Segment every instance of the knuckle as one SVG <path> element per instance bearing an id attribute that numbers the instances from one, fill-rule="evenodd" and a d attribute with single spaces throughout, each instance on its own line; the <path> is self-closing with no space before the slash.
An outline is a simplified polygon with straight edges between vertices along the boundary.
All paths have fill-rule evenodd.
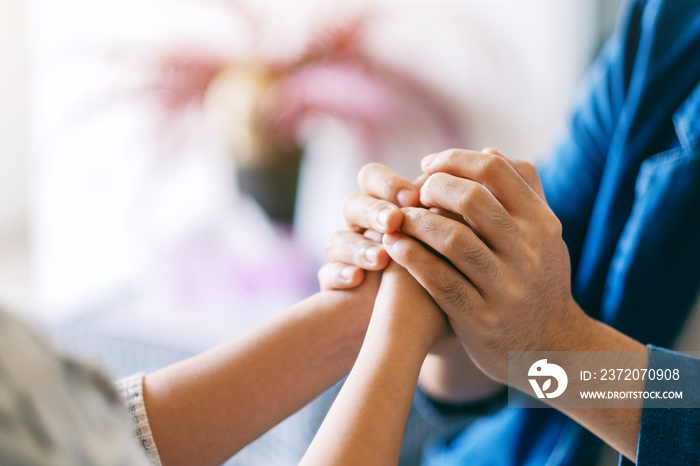
<path id="1" fill-rule="evenodd" d="M 511 281 L 503 287 L 504 295 L 511 301 L 517 303 L 524 303 L 528 301 L 531 296 L 532 290 L 529 286 L 525 286 L 522 282 Z M 530 276 L 533 276 L 537 273 L 533 270 L 530 270 Z"/>
<path id="2" fill-rule="evenodd" d="M 428 200 L 429 199 L 440 196 L 450 189 L 452 183 L 448 174 L 440 172 L 441 173 L 436 173 L 429 176 L 421 188 L 421 195 L 426 195 Z"/>
<path id="3" fill-rule="evenodd" d="M 519 252 L 519 256 L 521 263 L 525 266 L 535 266 L 539 263 L 540 257 L 538 250 L 539 250 L 538 240 L 530 238 L 524 238 L 523 240 L 519 241 L 517 247 Z"/>
<path id="4" fill-rule="evenodd" d="M 505 170 L 509 167 L 508 161 L 499 156 L 493 155 L 489 155 L 484 161 L 481 168 L 482 176 L 487 179 L 490 178 L 497 177 Z"/>
<path id="5" fill-rule="evenodd" d="M 477 205 L 483 200 L 484 195 L 483 186 L 477 183 L 465 183 L 460 189 L 458 204 L 462 212 L 466 211 L 470 206 Z"/>
<path id="6" fill-rule="evenodd" d="M 461 241 L 459 244 L 454 246 L 455 250 L 459 252 L 454 256 L 459 259 L 460 263 L 467 264 L 472 268 L 489 280 L 494 280 L 498 278 L 498 268 L 492 259 L 484 246 L 475 241 Z"/>
<path id="7" fill-rule="evenodd" d="M 557 217 L 553 216 L 553 219 L 551 227 L 552 229 L 551 231 L 553 235 L 557 237 L 561 237 L 563 233 L 563 227 L 561 222 Z"/>
<path id="8" fill-rule="evenodd" d="M 447 278 L 443 275 L 438 282 L 438 292 L 445 304 L 451 309 L 456 309 L 459 313 L 468 315 L 472 313 L 473 309 L 473 302 L 464 284 L 456 280 Z"/>
<path id="9" fill-rule="evenodd" d="M 560 220 L 553 214 L 549 214 L 542 223 L 546 236 L 552 238 L 557 238 L 562 236 L 563 228 Z"/>
<path id="10" fill-rule="evenodd" d="M 422 276 L 430 276 L 430 273 L 427 273 L 431 265 L 426 257 L 426 252 L 418 242 L 404 239 L 401 238 L 394 249 L 395 253 L 391 257 L 397 260 L 395 261 L 404 267 L 417 273 Z"/>
<path id="11" fill-rule="evenodd" d="M 434 174 L 427 177 L 420 189 L 421 196 L 429 195 L 429 193 L 435 189 L 435 185 L 437 181 L 439 174 Z"/>
<path id="12" fill-rule="evenodd" d="M 382 176 L 378 181 L 378 190 L 377 194 L 384 200 L 393 200 L 394 196 L 393 194 L 395 190 L 394 179 L 391 177 Z"/>
<path id="13" fill-rule="evenodd" d="M 462 150 L 457 148 L 447 149 L 444 153 L 443 152 L 445 161 L 448 165 L 453 165 L 458 162 L 462 155 Z"/>
<path id="14" fill-rule="evenodd" d="M 429 211 L 422 209 L 411 209 L 406 215 L 410 222 L 412 222 L 417 230 L 424 233 L 432 233 L 437 232 L 438 228 L 433 218 L 433 216 Z"/>
<path id="15" fill-rule="evenodd" d="M 399 240 L 397 244 L 395 249 L 398 253 L 402 260 L 404 266 L 416 267 L 420 267 L 422 260 L 419 253 L 416 248 L 409 245 L 407 241 L 403 240 Z"/>
<path id="16" fill-rule="evenodd" d="M 536 168 L 534 164 L 528 161 L 520 161 L 520 169 L 524 176 L 529 180 L 536 178 L 539 176 Z"/>
<path id="17" fill-rule="evenodd" d="M 524 235 L 518 224 L 505 209 L 498 209 L 494 211 L 492 220 L 495 226 L 500 230 L 510 235 L 514 235 L 516 238 L 520 238 Z"/>
<path id="18" fill-rule="evenodd" d="M 454 226 L 450 226 L 444 232 L 443 241 L 443 245 L 445 252 L 449 253 L 455 251 L 459 251 L 463 250 L 464 246 L 464 240 L 460 231 Z"/>
<path id="19" fill-rule="evenodd" d="M 494 280 L 498 278 L 498 268 L 491 258 L 489 257 L 487 252 L 481 248 L 473 246 L 465 249 L 461 254 L 460 257 L 462 261 L 470 264 L 482 274 L 486 278 L 490 280 Z"/>
<path id="20" fill-rule="evenodd" d="M 464 228 L 469 228 L 459 224 L 451 226 L 444 231 L 443 240 L 443 245 L 446 257 L 457 258 L 459 264 L 467 264 L 489 279 L 496 279 L 498 276 L 498 268 L 490 256 L 486 247 L 475 237 L 471 237 L 465 234 Z"/>

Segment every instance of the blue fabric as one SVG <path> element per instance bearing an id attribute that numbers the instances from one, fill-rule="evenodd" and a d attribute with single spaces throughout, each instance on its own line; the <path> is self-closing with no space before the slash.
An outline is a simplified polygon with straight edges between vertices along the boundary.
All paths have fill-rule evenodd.
<path id="1" fill-rule="evenodd" d="M 674 407 L 674 400 L 645 400 L 638 445 L 637 465 L 641 466 L 662 464 L 695 465 L 700 464 L 700 409 L 691 407 L 700 405 L 700 391 L 698 384 L 700 377 L 700 359 L 661 349 L 650 345 L 649 370 L 662 369 L 678 369 L 680 377 L 679 381 L 658 379 L 647 381 L 646 391 L 681 391 L 683 395 L 682 407 Z M 621 464 L 632 464 L 627 461 L 622 461 Z"/>
<path id="2" fill-rule="evenodd" d="M 568 136 L 548 162 L 538 167 L 549 204 L 562 222 L 571 258 L 574 297 L 586 312 L 642 342 L 668 347 L 681 327 L 700 289 L 700 105 L 700 2 L 693 0 L 653 0 L 633 2 L 619 27 L 592 68 L 587 89 L 574 114 Z M 507 409 L 478 420 L 454 439 L 443 439 L 429 447 L 424 459 L 427 465 L 465 464 L 534 465 L 588 465 L 597 453 L 598 440 L 578 425 L 551 409 Z"/>
<path id="3" fill-rule="evenodd" d="M 645 399 L 642 415 L 636 463 L 641 466 L 669 464 L 678 465 L 700 465 L 700 407 L 700 389 L 697 384 L 700 379 L 700 359 L 649 345 L 649 372 L 657 370 L 678 370 L 679 377 L 677 380 L 661 378 L 647 378 L 645 390 L 649 392 L 682 392 L 682 399 Z M 620 466 L 633 465 L 631 461 L 621 457 Z"/>

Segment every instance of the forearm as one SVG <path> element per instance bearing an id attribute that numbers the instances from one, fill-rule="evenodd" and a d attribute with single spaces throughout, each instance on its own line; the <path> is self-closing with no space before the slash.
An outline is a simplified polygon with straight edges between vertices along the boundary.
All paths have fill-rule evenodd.
<path id="1" fill-rule="evenodd" d="M 558 398 L 546 400 L 552 406 L 558 409 L 589 430 L 632 461 L 636 461 L 636 457 L 641 421 L 643 400 L 638 400 L 637 406 L 625 408 L 566 408 L 558 406 Z M 648 365 L 648 350 L 644 345 L 608 326 L 587 316 L 581 311 L 580 322 L 574 323 L 570 326 L 571 331 L 563 336 L 559 347 L 563 351 L 588 351 L 625 352 L 640 352 L 638 356 L 633 357 L 638 364 Z M 640 380 L 635 390 L 644 390 L 644 382 Z M 578 390 L 573 380 L 567 390 Z M 530 386 L 523 389 L 529 390 Z"/>
<path id="2" fill-rule="evenodd" d="M 477 368 L 457 340 L 457 345 L 447 351 L 436 354 L 429 354 L 426 358 L 421 370 L 419 381 L 421 388 L 428 396 L 437 401 L 453 404 L 465 404 L 479 401 L 491 397 L 503 388 L 502 384 L 491 379 Z"/>
<path id="3" fill-rule="evenodd" d="M 317 435 L 302 461 L 301 465 L 360 465 L 365 466 L 394 464 L 398 462 L 401 444 L 421 365 L 429 349 L 430 344 L 401 330 L 395 332 L 390 326 L 401 324 L 384 322 L 374 317 L 355 365 Z"/>
<path id="4" fill-rule="evenodd" d="M 348 372 L 357 356 L 367 325 L 367 314 L 347 308 L 343 292 L 321 292 L 294 306 L 269 323 L 236 340 L 147 376 L 144 382 L 144 397 L 153 434 L 164 465 L 220 464 L 241 448 L 302 407 Z"/>

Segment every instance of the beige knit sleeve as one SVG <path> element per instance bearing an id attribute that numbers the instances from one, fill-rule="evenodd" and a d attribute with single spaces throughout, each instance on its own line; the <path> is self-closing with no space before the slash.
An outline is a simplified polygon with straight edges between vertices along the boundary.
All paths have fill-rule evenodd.
<path id="1" fill-rule="evenodd" d="M 133 433 L 139 445 L 144 451 L 147 457 L 154 466 L 161 466 L 161 462 L 149 423 L 143 396 L 143 383 L 144 373 L 138 373 L 119 380 L 115 385 L 127 404 L 128 413 L 131 419 L 131 424 Z"/>

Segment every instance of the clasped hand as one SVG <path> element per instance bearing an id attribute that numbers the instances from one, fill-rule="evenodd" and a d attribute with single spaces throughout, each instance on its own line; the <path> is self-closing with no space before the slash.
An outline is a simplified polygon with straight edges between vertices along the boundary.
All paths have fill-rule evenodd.
<path id="1" fill-rule="evenodd" d="M 561 224 L 548 206 L 535 167 L 528 163 L 509 160 L 495 150 L 472 151 L 454 149 L 428 156 L 422 160 L 423 175 L 413 183 L 400 177 L 383 165 L 369 164 L 360 171 L 358 180 L 362 193 L 350 195 L 343 204 L 343 211 L 349 230 L 337 232 L 329 238 L 326 249 L 330 262 L 318 272 L 322 288 L 353 288 L 363 281 L 364 270 L 383 270 L 391 260 L 404 267 L 429 294 L 447 317 L 450 325 L 467 353 L 481 370 L 495 380 L 506 382 L 508 351 L 523 351 L 561 349 L 576 320 L 584 317 L 571 296 L 569 256 L 562 237 Z"/>

